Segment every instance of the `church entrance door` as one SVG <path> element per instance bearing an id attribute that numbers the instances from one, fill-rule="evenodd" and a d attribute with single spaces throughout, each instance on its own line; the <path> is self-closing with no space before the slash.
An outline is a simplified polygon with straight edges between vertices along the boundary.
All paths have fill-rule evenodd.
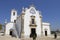
<path id="1" fill-rule="evenodd" d="M 35 28 L 31 28 L 31 32 L 30 37 L 37 36 L 36 31 L 36 29 Z"/>
<path id="2" fill-rule="evenodd" d="M 47 36 L 47 31 L 45 31 L 45 36 Z"/>

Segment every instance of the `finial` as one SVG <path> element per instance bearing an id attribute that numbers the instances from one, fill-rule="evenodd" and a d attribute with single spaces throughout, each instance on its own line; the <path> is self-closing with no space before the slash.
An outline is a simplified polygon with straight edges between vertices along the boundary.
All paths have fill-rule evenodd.
<path id="1" fill-rule="evenodd" d="M 24 7 L 21 9 L 24 10 Z"/>
<path id="2" fill-rule="evenodd" d="M 22 9 L 22 13 L 24 13 L 25 12 L 25 8 L 23 7 Z"/>
<path id="3" fill-rule="evenodd" d="M 28 9 L 26 6 L 25 11 Z"/>
<path id="4" fill-rule="evenodd" d="M 7 23 L 7 19 L 5 19 L 5 23 Z"/>
<path id="5" fill-rule="evenodd" d="M 34 4 L 31 4 L 30 7 L 34 7 Z"/>

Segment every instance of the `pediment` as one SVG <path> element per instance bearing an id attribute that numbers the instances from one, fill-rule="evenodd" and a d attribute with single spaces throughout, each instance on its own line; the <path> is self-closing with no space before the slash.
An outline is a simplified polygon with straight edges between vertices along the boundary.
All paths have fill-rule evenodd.
<path id="1" fill-rule="evenodd" d="M 36 14 L 36 10 L 35 7 L 30 7 L 29 13 L 30 12 L 32 14 Z"/>

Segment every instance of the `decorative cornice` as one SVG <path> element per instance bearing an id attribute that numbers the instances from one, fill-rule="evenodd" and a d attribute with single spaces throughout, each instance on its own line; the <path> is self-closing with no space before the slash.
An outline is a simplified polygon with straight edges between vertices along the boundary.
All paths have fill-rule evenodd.
<path id="1" fill-rule="evenodd" d="M 34 16 L 30 16 L 34 18 L 36 17 Z"/>
<path id="2" fill-rule="evenodd" d="M 30 24 L 29 26 L 32 27 L 36 27 L 38 25 L 34 24 Z"/>

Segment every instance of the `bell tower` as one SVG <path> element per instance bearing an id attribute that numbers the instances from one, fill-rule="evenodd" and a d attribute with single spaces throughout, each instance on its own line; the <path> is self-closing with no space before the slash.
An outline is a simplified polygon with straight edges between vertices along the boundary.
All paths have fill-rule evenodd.
<path id="1" fill-rule="evenodd" d="M 17 11 L 14 9 L 12 9 L 11 12 L 11 20 L 10 18 L 11 22 L 16 22 L 17 16 Z"/>

